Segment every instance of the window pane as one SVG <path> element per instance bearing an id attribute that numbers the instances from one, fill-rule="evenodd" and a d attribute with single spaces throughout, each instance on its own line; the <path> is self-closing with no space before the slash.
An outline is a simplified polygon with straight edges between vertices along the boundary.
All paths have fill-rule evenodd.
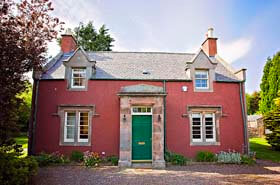
<path id="1" fill-rule="evenodd" d="M 75 113 L 67 112 L 66 120 L 67 118 L 66 123 L 66 125 L 75 125 L 76 119 L 76 114 Z"/>
<path id="2" fill-rule="evenodd" d="M 206 139 L 213 139 L 213 135 L 206 135 Z"/>
<path id="3" fill-rule="evenodd" d="M 66 131 L 67 129 L 66 134 L 66 138 L 69 139 L 74 139 L 74 126 L 67 126 L 66 129 L 67 127 Z"/>
<path id="4" fill-rule="evenodd" d="M 193 135 L 193 139 L 200 139 L 202 137 L 199 135 Z"/>

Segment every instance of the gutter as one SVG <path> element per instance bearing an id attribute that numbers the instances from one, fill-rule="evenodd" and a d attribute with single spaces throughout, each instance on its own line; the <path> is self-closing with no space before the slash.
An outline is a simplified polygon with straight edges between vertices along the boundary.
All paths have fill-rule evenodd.
<path id="1" fill-rule="evenodd" d="M 245 97 L 244 82 L 240 82 L 240 97 L 242 113 L 243 122 L 244 130 L 243 129 L 244 137 L 244 150 L 245 154 L 249 155 L 249 145 L 248 136 L 247 121 L 247 117 L 246 104 Z"/>

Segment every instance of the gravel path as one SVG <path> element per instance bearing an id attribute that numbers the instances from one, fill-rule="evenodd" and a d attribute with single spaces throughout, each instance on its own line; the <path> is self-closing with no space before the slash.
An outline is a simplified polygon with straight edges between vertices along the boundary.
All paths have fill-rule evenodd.
<path id="1" fill-rule="evenodd" d="M 252 166 L 240 165 L 230 165 L 204 164 L 202 165 L 196 164 L 180 167 L 182 166 L 172 166 L 168 167 L 164 170 L 146 169 L 121 169 L 117 167 L 108 166 L 106 167 L 92 168 L 92 169 L 81 166 L 57 166 L 40 168 L 37 176 L 33 180 L 33 185 L 85 185 L 96 184 L 105 185 L 109 184 L 126 185 L 140 185 L 144 184 L 151 185 L 169 185 L 173 184 L 177 185 L 186 184 L 233 184 L 280 184 L 280 164 L 273 163 L 269 162 L 259 161 L 257 165 Z"/>

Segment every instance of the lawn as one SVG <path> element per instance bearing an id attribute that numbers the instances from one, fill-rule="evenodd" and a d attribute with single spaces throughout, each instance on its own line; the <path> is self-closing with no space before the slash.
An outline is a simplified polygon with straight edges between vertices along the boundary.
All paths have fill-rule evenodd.
<path id="1" fill-rule="evenodd" d="M 259 159 L 270 160 L 276 162 L 280 162 L 280 151 L 276 151 L 272 150 L 270 145 L 267 142 L 265 138 L 250 138 L 250 147 L 251 151 L 257 152 L 256 153 L 256 158 Z"/>
<path id="2" fill-rule="evenodd" d="M 26 156 L 27 156 L 28 141 L 28 137 L 25 135 L 20 135 L 20 136 L 15 138 L 17 144 L 23 145 L 22 146 L 24 150 L 23 153 L 23 157 Z"/>

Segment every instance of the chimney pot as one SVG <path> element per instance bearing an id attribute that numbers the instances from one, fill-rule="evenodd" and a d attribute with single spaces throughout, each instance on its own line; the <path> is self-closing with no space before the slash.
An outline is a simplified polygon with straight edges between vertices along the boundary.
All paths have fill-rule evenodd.
<path id="1" fill-rule="evenodd" d="M 208 31 L 207 35 L 209 38 L 213 38 L 213 33 L 214 29 L 213 28 L 209 28 Z"/>

